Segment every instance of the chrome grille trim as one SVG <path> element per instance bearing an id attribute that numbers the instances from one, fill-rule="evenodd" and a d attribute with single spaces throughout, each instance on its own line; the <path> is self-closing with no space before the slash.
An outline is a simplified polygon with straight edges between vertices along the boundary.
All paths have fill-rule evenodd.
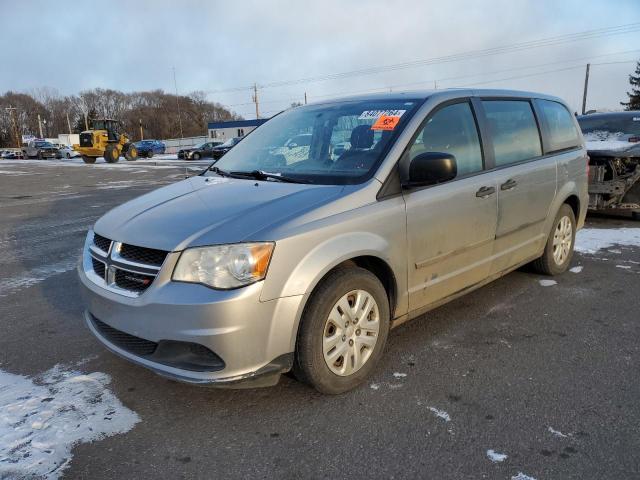
<path id="1" fill-rule="evenodd" d="M 83 270 L 87 277 L 94 283 L 108 290 L 118 294 L 133 298 L 140 297 L 153 282 L 161 270 L 162 266 L 145 264 L 125 259 L 119 253 L 123 243 L 112 240 L 108 252 L 103 251 L 94 244 L 94 232 L 89 230 L 83 253 Z M 119 271 L 150 277 L 150 283 L 141 291 L 132 290 L 123 288 L 116 284 L 116 272 Z M 94 271 L 93 264 L 93 259 L 105 265 L 105 272 L 104 276 L 100 276 Z"/>

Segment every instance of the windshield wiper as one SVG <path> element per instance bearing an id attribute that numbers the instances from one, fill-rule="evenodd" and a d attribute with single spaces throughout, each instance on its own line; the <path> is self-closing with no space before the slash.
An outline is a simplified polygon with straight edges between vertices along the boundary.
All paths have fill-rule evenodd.
<path id="1" fill-rule="evenodd" d="M 297 179 L 279 174 L 270 173 L 258 170 L 252 171 L 233 171 L 228 173 L 232 176 L 237 176 L 253 178 L 257 180 L 273 180 L 281 182 L 292 183 L 307 184 L 312 183 L 307 180 Z"/>

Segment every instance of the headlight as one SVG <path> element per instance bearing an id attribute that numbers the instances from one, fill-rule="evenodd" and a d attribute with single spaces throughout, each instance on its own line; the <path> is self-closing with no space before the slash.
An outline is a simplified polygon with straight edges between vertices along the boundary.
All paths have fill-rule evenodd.
<path id="1" fill-rule="evenodd" d="M 231 289 L 250 284 L 263 279 L 266 275 L 269 264 L 274 247 L 274 243 L 268 242 L 256 243 L 233 244 L 216 246 L 192 248 L 183 251 L 174 270 L 172 278 L 175 281 L 199 283 L 218 289 Z"/>

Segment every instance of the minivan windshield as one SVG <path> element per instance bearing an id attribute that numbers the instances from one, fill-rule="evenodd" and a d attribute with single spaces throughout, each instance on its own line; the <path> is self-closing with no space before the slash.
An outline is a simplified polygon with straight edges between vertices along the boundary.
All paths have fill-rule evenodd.
<path id="1" fill-rule="evenodd" d="M 266 122 L 246 137 L 214 164 L 220 170 L 228 172 L 262 172 L 316 184 L 356 184 L 368 179 L 375 171 L 389 147 L 421 102 L 416 100 L 346 101 L 299 107 L 283 112 Z M 307 139 L 301 142 L 291 140 L 295 138 Z"/>

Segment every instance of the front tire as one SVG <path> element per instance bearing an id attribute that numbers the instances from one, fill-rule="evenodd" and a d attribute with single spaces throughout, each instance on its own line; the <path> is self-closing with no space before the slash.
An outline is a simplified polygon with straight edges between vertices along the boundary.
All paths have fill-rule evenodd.
<path id="1" fill-rule="evenodd" d="M 153 151 L 149 151 L 146 156 L 148 156 L 146 157 L 150 159 L 154 156 L 154 152 Z"/>
<path id="2" fill-rule="evenodd" d="M 129 161 L 133 161 L 137 160 L 138 156 L 138 152 L 136 147 L 132 144 L 128 144 L 127 148 L 126 149 L 125 158 Z"/>
<path id="3" fill-rule="evenodd" d="M 554 220 L 552 229 L 548 238 L 543 255 L 532 263 L 535 270 L 539 273 L 550 275 L 557 275 L 566 271 L 570 265 L 574 249 L 576 230 L 576 222 L 574 213 L 571 207 L 564 203 L 559 210 Z"/>
<path id="4" fill-rule="evenodd" d="M 118 162 L 120 154 L 119 150 L 118 149 L 115 144 L 108 144 L 105 150 L 104 154 L 104 158 L 107 163 L 114 163 Z"/>
<path id="5" fill-rule="evenodd" d="M 382 356 L 390 325 L 389 303 L 385 289 L 377 277 L 367 270 L 357 267 L 335 269 L 316 287 L 305 309 L 298 333 L 294 366 L 294 372 L 297 378 L 326 394 L 338 394 L 353 389 L 366 380 L 376 366 Z"/>
<path id="6" fill-rule="evenodd" d="M 95 164 L 96 162 L 96 158 L 94 157 L 84 156 L 83 154 L 82 158 L 84 163 L 87 164 Z"/>
<path id="7" fill-rule="evenodd" d="M 196 160 L 200 160 L 201 156 L 199 153 L 195 153 L 191 156 L 192 157 L 187 159 Z"/>

